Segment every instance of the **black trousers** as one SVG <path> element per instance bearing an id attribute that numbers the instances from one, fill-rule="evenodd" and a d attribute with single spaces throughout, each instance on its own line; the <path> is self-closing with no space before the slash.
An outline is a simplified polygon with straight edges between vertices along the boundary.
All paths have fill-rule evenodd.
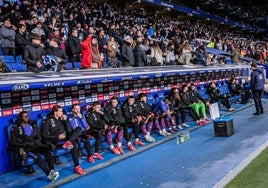
<path id="1" fill-rule="evenodd" d="M 69 140 L 73 145 L 73 147 L 71 151 L 71 155 L 74 163 L 75 168 L 77 166 L 79 166 L 78 149 L 78 142 L 79 136 L 81 133 L 81 128 L 77 128 L 73 130 L 69 136 L 68 134 L 68 139 L 66 140 Z"/>
<path id="2" fill-rule="evenodd" d="M 262 94 L 263 90 L 252 90 L 253 98 L 257 114 L 258 113 L 263 112 L 263 107 L 261 99 Z"/>
<path id="3" fill-rule="evenodd" d="M 125 127 L 124 125 L 124 136 L 127 142 L 131 141 L 130 140 L 130 137 L 128 132 L 128 128 L 133 128 L 133 133 L 134 131 L 135 138 L 140 138 L 138 137 L 139 133 L 139 129 L 140 131 L 139 126 L 137 123 L 133 122 L 128 122 L 127 122 Z"/>
<path id="4" fill-rule="evenodd" d="M 33 156 L 31 157 L 35 158 L 37 164 L 46 175 L 48 175 L 50 171 L 50 170 L 54 170 L 54 159 L 53 157 L 50 149 L 45 147 L 35 147 L 30 151 L 29 156 Z M 41 154 L 45 156 L 47 164 L 48 165 L 46 165 L 44 160 L 42 159 Z"/>
<path id="5" fill-rule="evenodd" d="M 222 103 L 227 109 L 231 108 L 231 106 L 229 100 L 226 96 L 222 96 L 220 97 L 219 98 L 219 99 Z"/>
<path id="6" fill-rule="evenodd" d="M 96 139 L 95 144 L 95 153 L 99 153 L 100 147 L 102 143 L 102 131 L 90 131 L 89 134 L 91 135 Z"/>
<path id="7" fill-rule="evenodd" d="M 186 115 L 185 112 L 188 112 L 192 118 L 196 121 L 200 120 L 200 119 L 196 113 L 192 108 L 187 106 L 184 106 L 180 108 L 179 111 L 181 115 L 182 123 L 184 123 L 186 119 Z"/>

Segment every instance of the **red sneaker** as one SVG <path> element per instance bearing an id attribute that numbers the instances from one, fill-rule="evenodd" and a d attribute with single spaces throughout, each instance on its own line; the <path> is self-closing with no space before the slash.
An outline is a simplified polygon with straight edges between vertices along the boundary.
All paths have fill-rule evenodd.
<path id="1" fill-rule="evenodd" d="M 122 146 L 117 146 L 116 149 L 122 154 L 124 154 L 125 153 L 122 148 Z"/>
<path id="2" fill-rule="evenodd" d="M 118 155 L 120 154 L 120 150 L 119 152 L 118 149 L 114 147 L 114 148 L 110 150 L 115 154 Z"/>
<path id="3" fill-rule="evenodd" d="M 90 163 L 94 163 L 94 161 L 95 163 L 94 158 L 92 154 L 88 159 Z"/>
<path id="4" fill-rule="evenodd" d="M 201 119 L 198 123 L 198 125 L 202 126 L 206 124 L 206 122 L 202 120 Z"/>
<path id="5" fill-rule="evenodd" d="M 128 144 L 128 149 L 132 151 L 136 151 L 135 147 L 131 144 L 129 146 Z"/>
<path id="6" fill-rule="evenodd" d="M 75 167 L 74 171 L 80 175 L 85 175 L 86 174 L 85 170 L 80 167 L 82 166 L 78 166 L 76 167 Z"/>
<path id="7" fill-rule="evenodd" d="M 145 144 L 146 143 L 139 141 L 141 140 L 139 140 L 134 143 L 134 144 L 138 146 L 144 146 Z"/>
<path id="8" fill-rule="evenodd" d="M 94 152 L 93 157 L 98 159 L 99 160 L 103 160 L 103 158 L 99 153 L 95 153 Z"/>
<path id="9" fill-rule="evenodd" d="M 73 144 L 69 141 L 66 141 L 62 146 L 63 149 L 72 149 L 73 148 Z"/>

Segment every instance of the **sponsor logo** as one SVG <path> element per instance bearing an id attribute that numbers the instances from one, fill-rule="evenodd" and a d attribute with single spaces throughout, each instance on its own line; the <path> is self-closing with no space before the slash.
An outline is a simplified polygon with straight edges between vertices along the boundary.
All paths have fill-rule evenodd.
<path id="1" fill-rule="evenodd" d="M 77 84 L 87 84 L 92 83 L 92 80 L 79 80 L 78 79 Z"/>
<path id="2" fill-rule="evenodd" d="M 27 84 L 17 84 L 13 86 L 12 89 L 14 91 L 18 91 L 25 90 L 29 89 L 29 85 Z"/>
<path id="3" fill-rule="evenodd" d="M 40 91 L 39 93 L 39 90 L 31 90 L 31 95 L 39 95 Z"/>
<path id="4" fill-rule="evenodd" d="M 2 93 L 1 96 L 1 98 L 10 98 L 11 97 L 11 93 Z"/>
<path id="5" fill-rule="evenodd" d="M 19 114 L 22 110 L 22 108 L 18 109 L 13 109 L 13 114 Z"/>
<path id="6" fill-rule="evenodd" d="M 41 106 L 33 106 L 32 109 L 32 111 L 37 111 L 41 110 Z"/>
<path id="7" fill-rule="evenodd" d="M 65 101 L 65 106 L 71 106 L 72 105 L 72 101 L 67 101 L 66 103 Z"/>
<path id="8" fill-rule="evenodd" d="M 12 110 L 10 109 L 8 110 L 3 110 L 2 115 L 4 116 L 8 116 L 12 115 Z"/>
<path id="9" fill-rule="evenodd" d="M 31 107 L 31 105 L 32 107 L 31 102 L 25 102 L 21 105 L 23 105 L 23 107 Z"/>
<path id="10" fill-rule="evenodd" d="M 73 86 L 72 85 L 71 90 L 74 91 L 78 90 L 78 86 Z"/>
<path id="11" fill-rule="evenodd" d="M 42 110 L 46 110 L 49 109 L 49 105 L 47 104 L 43 105 L 41 107 Z"/>
<path id="12" fill-rule="evenodd" d="M 79 95 L 84 94 L 85 94 L 85 90 L 79 90 L 78 93 Z"/>
<path id="13" fill-rule="evenodd" d="M 31 97 L 29 96 L 25 97 L 22 97 L 22 102 L 31 101 Z"/>
<path id="14" fill-rule="evenodd" d="M 2 104 L 11 104 L 11 99 L 2 99 Z"/>
<path id="15" fill-rule="evenodd" d="M 56 91 L 59 92 L 63 92 L 65 90 L 62 88 L 57 88 Z"/>
<path id="16" fill-rule="evenodd" d="M 64 82 L 51 82 L 50 83 L 46 83 L 45 82 L 44 87 L 57 87 L 64 86 Z"/>

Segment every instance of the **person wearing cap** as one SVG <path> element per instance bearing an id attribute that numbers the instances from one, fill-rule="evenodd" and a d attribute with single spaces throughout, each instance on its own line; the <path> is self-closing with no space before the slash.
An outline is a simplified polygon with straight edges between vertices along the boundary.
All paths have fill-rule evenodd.
<path id="1" fill-rule="evenodd" d="M 38 73 L 42 71 L 42 68 L 43 58 L 45 54 L 45 52 L 44 48 L 40 45 L 41 43 L 41 37 L 38 35 L 32 35 L 31 38 L 32 42 L 25 47 L 24 52 L 24 59 L 26 63 L 27 67 L 27 71 L 30 72 Z"/>
<path id="2" fill-rule="evenodd" d="M 6 18 L 4 21 L 4 23 L 0 29 L 0 37 L 2 45 L 3 51 L 3 55 L 10 55 L 15 56 L 15 32 L 9 18 Z"/>
<path id="3" fill-rule="evenodd" d="M 82 49 L 82 56 L 81 67 L 85 69 L 90 69 L 90 68 L 94 69 L 98 69 L 102 67 L 102 57 L 99 49 L 98 42 L 98 37 L 95 35 L 89 35 L 82 43 L 81 45 Z"/>
<path id="4" fill-rule="evenodd" d="M 262 103 L 261 98 L 264 88 L 265 79 L 263 70 L 262 68 L 258 68 L 256 63 L 251 63 L 251 68 L 252 72 L 251 73 L 250 88 L 252 92 L 254 102 L 256 110 L 256 112 L 252 114 L 255 115 L 259 115 L 263 113 L 264 113 L 264 111 Z"/>
<path id="5" fill-rule="evenodd" d="M 132 48 L 131 47 L 131 46 L 133 42 L 133 38 L 130 36 L 128 35 L 124 37 L 124 42 L 121 47 L 121 51 L 122 61 L 123 67 L 133 67 L 135 63 L 134 53 Z"/>

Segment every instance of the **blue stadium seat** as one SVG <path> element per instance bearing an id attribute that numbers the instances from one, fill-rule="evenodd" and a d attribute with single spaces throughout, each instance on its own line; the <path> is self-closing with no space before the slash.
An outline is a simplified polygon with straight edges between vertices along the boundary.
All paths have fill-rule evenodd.
<path id="1" fill-rule="evenodd" d="M 82 67 L 81 66 L 81 62 L 74 62 L 73 65 L 73 69 L 81 69 Z"/>
<path id="2" fill-rule="evenodd" d="M 2 44 L 0 42 L 0 56 L 4 55 L 3 54 Z"/>
<path id="3" fill-rule="evenodd" d="M 71 62 L 66 62 L 65 66 L 66 64 L 65 69 L 66 70 L 73 70 L 73 66 Z"/>
<path id="4" fill-rule="evenodd" d="M 11 63 L 15 63 L 16 62 L 14 56 L 11 56 L 6 55 L 2 56 L 2 58 L 3 62 L 7 64 Z"/>
<path id="5" fill-rule="evenodd" d="M 21 55 L 20 56 L 16 56 L 15 60 L 17 64 L 18 63 L 23 63 L 23 59 Z"/>
<path id="6" fill-rule="evenodd" d="M 22 63 L 15 62 L 17 63 L 12 63 L 13 68 L 12 66 L 13 69 L 11 69 L 15 72 L 26 72 L 27 68 L 26 64 Z"/>

